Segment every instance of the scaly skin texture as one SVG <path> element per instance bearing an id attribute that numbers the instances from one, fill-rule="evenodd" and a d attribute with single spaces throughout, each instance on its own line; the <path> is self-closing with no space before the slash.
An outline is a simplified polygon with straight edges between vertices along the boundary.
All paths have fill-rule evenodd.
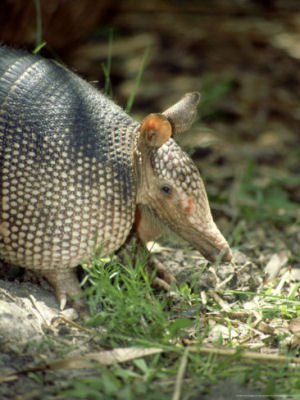
<path id="1" fill-rule="evenodd" d="M 66 271 L 89 259 L 93 250 L 100 246 L 104 255 L 119 248 L 125 240 L 133 224 L 136 205 L 136 182 L 134 164 L 135 133 L 139 126 L 123 110 L 103 96 L 89 84 L 55 62 L 21 52 L 1 48 L 0 53 L 0 218 L 0 254 L 5 261 L 38 271 L 49 279 L 56 289 L 57 297 L 63 307 L 67 295 L 79 294 L 78 285 L 72 280 L 66 285 Z"/>
<path id="2" fill-rule="evenodd" d="M 96 248 L 101 255 L 110 253 L 120 248 L 132 230 L 137 237 L 139 242 L 143 243 L 160 235 L 160 223 L 165 224 L 196 247 L 210 260 L 215 260 L 222 251 L 225 260 L 230 260 L 231 256 L 229 246 L 213 222 L 204 186 L 198 171 L 192 161 L 171 138 L 172 133 L 181 132 L 191 126 L 199 99 L 198 93 L 190 93 L 162 114 L 151 114 L 139 125 L 119 107 L 101 94 L 89 84 L 54 61 L 5 48 L 0 48 L 0 255 L 5 261 L 35 270 L 45 276 L 55 288 L 62 309 L 68 297 L 73 297 L 80 308 L 83 303 L 75 297 L 80 293 L 74 273 L 74 267 L 88 259 Z M 173 280 L 160 265 L 158 271 L 167 285 Z"/>

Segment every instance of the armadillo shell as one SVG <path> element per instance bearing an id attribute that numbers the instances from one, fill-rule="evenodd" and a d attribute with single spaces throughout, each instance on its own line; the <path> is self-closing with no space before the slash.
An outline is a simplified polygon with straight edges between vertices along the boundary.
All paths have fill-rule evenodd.
<path id="1" fill-rule="evenodd" d="M 101 247 L 101 253 L 107 253 L 116 249 L 124 242 L 131 228 L 134 216 L 136 192 L 136 183 L 133 161 L 133 153 L 137 124 L 121 109 L 86 82 L 56 62 L 6 48 L 0 48 L 0 255 L 4 260 L 26 267 L 38 269 L 47 269 L 72 267 L 89 258 L 94 249 Z"/>

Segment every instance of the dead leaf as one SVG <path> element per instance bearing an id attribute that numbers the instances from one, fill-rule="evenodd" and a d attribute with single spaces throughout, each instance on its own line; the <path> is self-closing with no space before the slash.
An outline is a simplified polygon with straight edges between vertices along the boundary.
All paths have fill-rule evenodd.
<path id="1" fill-rule="evenodd" d="M 278 274 L 281 268 L 287 263 L 288 259 L 289 252 L 287 250 L 283 250 L 278 253 L 273 254 L 271 258 L 267 264 L 265 268 L 265 272 L 267 279 L 271 279 L 275 278 Z"/>
<path id="2" fill-rule="evenodd" d="M 102 365 L 111 365 L 111 364 L 124 362 L 138 358 L 162 352 L 163 350 L 159 348 L 136 348 L 117 348 L 112 350 L 93 353 L 90 353 L 84 356 L 70 359 L 65 359 L 57 360 L 47 364 L 47 368 L 52 370 L 65 369 L 70 369 L 91 368 L 93 361 Z"/>
<path id="3" fill-rule="evenodd" d="M 10 374 L 0 377 L 0 383 L 15 379 L 17 378 L 17 375 L 32 372 L 50 370 L 81 369 L 85 369 L 94 367 L 94 362 L 103 365 L 111 365 L 115 363 L 120 363 L 154 354 L 160 353 L 164 350 L 160 348 L 139 348 L 133 347 L 131 348 L 118 348 L 111 350 L 92 353 L 89 353 L 81 357 L 60 359 L 37 366 L 26 368 L 13 374 Z"/>

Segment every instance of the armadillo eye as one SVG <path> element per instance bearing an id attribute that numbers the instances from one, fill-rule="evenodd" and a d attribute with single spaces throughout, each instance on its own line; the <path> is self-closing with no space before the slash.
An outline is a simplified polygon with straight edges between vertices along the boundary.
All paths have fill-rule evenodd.
<path id="1" fill-rule="evenodd" d="M 160 189 L 163 194 L 170 196 L 172 192 L 172 191 L 171 187 L 167 185 L 162 185 Z"/>

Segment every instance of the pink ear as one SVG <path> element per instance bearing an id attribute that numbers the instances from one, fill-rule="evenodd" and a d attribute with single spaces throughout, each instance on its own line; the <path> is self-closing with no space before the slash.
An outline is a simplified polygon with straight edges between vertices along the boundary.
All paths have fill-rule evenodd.
<path id="1" fill-rule="evenodd" d="M 162 145 L 167 141 L 168 141 L 171 136 L 172 132 L 171 124 L 166 117 L 160 114 L 149 114 L 142 122 L 140 126 L 141 140 L 146 144 L 150 146 L 160 147 Z"/>

